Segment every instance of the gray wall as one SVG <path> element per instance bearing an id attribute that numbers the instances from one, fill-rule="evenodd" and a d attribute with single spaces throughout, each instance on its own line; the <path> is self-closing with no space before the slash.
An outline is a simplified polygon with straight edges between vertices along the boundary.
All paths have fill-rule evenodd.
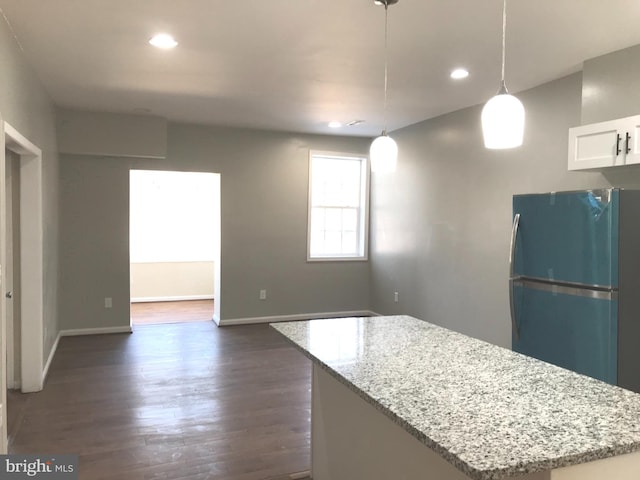
<path id="1" fill-rule="evenodd" d="M 510 346 L 510 327 L 507 284 L 512 195 L 520 193 L 555 191 L 610 186 L 640 187 L 640 167 L 626 167 L 605 172 L 567 172 L 568 128 L 580 124 L 582 81 L 579 73 L 518 94 L 526 109 L 525 143 L 521 148 L 503 151 L 486 150 L 482 144 L 480 121 L 481 106 L 465 109 L 394 132 L 399 148 L 398 170 L 393 176 L 374 177 L 372 188 L 372 234 L 371 287 L 372 309 L 381 314 L 405 313 L 502 346 Z M 398 291 L 400 303 L 393 303 L 393 291 Z"/>
<path id="2" fill-rule="evenodd" d="M 116 113 L 71 110 L 58 108 L 57 113 L 57 132 L 59 153 L 65 154 L 98 155 L 120 157 L 126 156 L 142 158 L 165 158 L 167 146 L 167 119 L 150 115 L 136 115 Z"/>
<path id="3" fill-rule="evenodd" d="M 0 85 L 0 116 L 41 149 L 43 153 L 43 173 L 44 287 L 44 361 L 46 361 L 58 331 L 58 161 L 53 104 L 33 70 L 26 61 L 4 21 L 0 19 L 0 70 L 2 74 Z"/>
<path id="4" fill-rule="evenodd" d="M 129 259 L 128 254 L 129 170 L 133 168 L 212 172 L 221 174 L 222 243 L 221 266 L 221 318 L 225 320 L 251 317 L 369 309 L 369 264 L 363 262 L 306 263 L 308 172 L 308 149 L 367 153 L 369 139 L 303 135 L 176 124 L 169 124 L 167 159 L 147 159 L 104 157 L 65 154 L 61 156 L 61 329 L 69 329 L 124 326 L 129 324 Z M 268 289 L 268 301 L 258 301 L 259 289 Z M 113 309 L 104 309 L 104 297 L 113 297 Z"/>
<path id="5" fill-rule="evenodd" d="M 640 90 L 638 86 L 640 82 L 640 45 L 638 45 L 585 61 L 583 67 L 583 79 L 582 124 L 588 124 L 640 114 Z"/>

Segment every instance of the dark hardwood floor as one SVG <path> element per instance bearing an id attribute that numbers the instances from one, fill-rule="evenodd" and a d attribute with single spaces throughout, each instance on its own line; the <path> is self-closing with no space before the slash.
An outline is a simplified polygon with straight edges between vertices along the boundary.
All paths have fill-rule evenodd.
<path id="1" fill-rule="evenodd" d="M 43 391 L 35 394 L 11 394 L 7 409 L 21 409 L 10 447 L 10 453 L 75 453 L 80 455 L 80 479 L 167 480 L 189 479 L 262 480 L 268 478 L 288 478 L 288 474 L 310 469 L 310 362 L 266 325 L 217 328 L 213 321 L 141 326 L 135 328 L 134 333 L 62 338 Z"/>
<path id="2" fill-rule="evenodd" d="M 133 325 L 191 322 L 212 321 L 214 310 L 214 300 L 191 300 L 189 301 L 147 302 L 131 303 L 131 319 Z"/>

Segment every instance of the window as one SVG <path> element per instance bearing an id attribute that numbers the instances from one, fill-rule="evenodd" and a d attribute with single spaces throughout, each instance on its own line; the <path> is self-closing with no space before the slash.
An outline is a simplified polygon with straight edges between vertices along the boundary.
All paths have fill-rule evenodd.
<path id="1" fill-rule="evenodd" d="M 367 260 L 368 226 L 368 200 L 369 174 L 367 157 L 354 155 L 310 151 L 308 238 L 308 250 L 307 257 L 309 261 L 336 260 Z"/>

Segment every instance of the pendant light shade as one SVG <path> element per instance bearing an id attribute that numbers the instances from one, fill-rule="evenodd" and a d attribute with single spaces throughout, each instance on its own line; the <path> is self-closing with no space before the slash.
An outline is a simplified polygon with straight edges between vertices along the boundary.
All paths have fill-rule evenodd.
<path id="1" fill-rule="evenodd" d="M 503 0 L 502 59 L 502 78 L 500 88 L 497 94 L 486 103 L 482 111 L 481 120 L 485 147 L 491 149 L 505 149 L 519 147 L 523 142 L 525 119 L 525 112 L 524 107 L 520 100 L 508 93 L 505 83 L 506 22 L 506 0 Z"/>
<path id="2" fill-rule="evenodd" d="M 506 149 L 521 146 L 523 142 L 525 115 L 524 107 L 519 99 L 505 92 L 506 93 L 499 93 L 488 101 L 483 108 L 481 117 L 484 140 L 485 147 L 491 149 Z"/>
<path id="3" fill-rule="evenodd" d="M 370 147 L 370 158 L 372 171 L 378 173 L 387 173 L 395 171 L 397 163 L 398 149 L 396 142 L 384 132 L 373 141 Z"/>
<path id="4" fill-rule="evenodd" d="M 376 173 L 389 173 L 395 171 L 397 163 L 398 149 L 396 142 L 387 135 L 386 127 L 387 117 L 386 119 L 387 103 L 388 79 L 388 7 L 398 2 L 398 0 L 374 0 L 374 5 L 385 6 L 385 27 L 384 50 L 384 106 L 383 110 L 385 127 L 380 136 L 373 141 L 370 147 L 370 152 L 371 170 Z"/>

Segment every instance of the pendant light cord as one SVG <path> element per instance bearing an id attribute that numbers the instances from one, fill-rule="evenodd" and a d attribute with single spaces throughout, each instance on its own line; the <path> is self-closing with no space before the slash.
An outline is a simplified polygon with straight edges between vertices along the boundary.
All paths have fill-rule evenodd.
<path id="1" fill-rule="evenodd" d="M 502 30 L 502 61 L 501 80 L 501 84 L 500 88 L 499 93 L 507 93 L 505 81 L 505 74 L 506 52 L 506 20 L 507 22 L 506 10 L 507 0 L 503 0 L 503 7 Z"/>
<path id="2" fill-rule="evenodd" d="M 387 101 L 388 79 L 388 2 L 385 0 L 384 4 L 385 6 L 385 27 L 384 50 L 384 93 L 383 116 L 383 123 L 384 127 L 383 131 L 383 135 L 387 135 Z"/>

